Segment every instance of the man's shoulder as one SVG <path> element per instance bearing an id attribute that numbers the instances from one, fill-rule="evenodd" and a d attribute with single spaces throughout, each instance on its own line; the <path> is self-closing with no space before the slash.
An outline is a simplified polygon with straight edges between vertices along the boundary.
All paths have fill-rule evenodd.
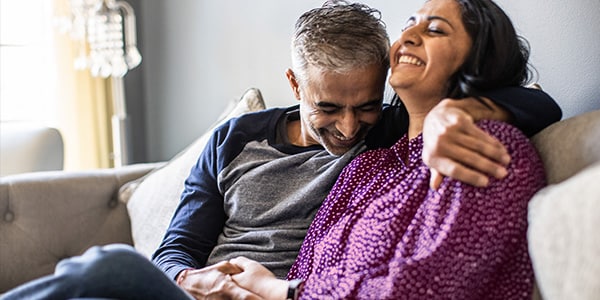
<path id="1" fill-rule="evenodd" d="M 276 135 L 279 122 L 289 112 L 294 110 L 295 106 L 290 107 L 279 107 L 266 109 L 254 112 L 250 112 L 227 120 L 213 131 L 212 141 L 213 147 L 220 148 L 221 151 L 232 151 L 237 153 L 249 142 L 253 141 L 272 140 Z"/>
<path id="2" fill-rule="evenodd" d="M 239 131 L 251 133 L 259 133 L 272 128 L 281 117 L 285 113 L 293 109 L 293 107 L 274 107 L 276 108 L 271 108 L 253 112 L 249 112 L 230 119 L 225 122 L 220 126 L 216 128 L 216 132 L 231 131 Z"/>
<path id="3" fill-rule="evenodd" d="M 383 108 L 381 117 L 379 121 L 369 132 L 365 140 L 366 145 L 369 149 L 388 148 L 394 144 L 407 132 L 408 126 L 408 114 L 405 107 L 400 104 L 398 105 L 385 105 Z"/>
<path id="4" fill-rule="evenodd" d="M 247 122 L 261 120 L 266 122 L 267 118 L 278 117 L 280 116 L 290 109 L 292 107 L 275 107 L 273 108 L 269 108 L 257 111 L 249 112 L 233 118 L 229 121 L 243 122 Z"/>

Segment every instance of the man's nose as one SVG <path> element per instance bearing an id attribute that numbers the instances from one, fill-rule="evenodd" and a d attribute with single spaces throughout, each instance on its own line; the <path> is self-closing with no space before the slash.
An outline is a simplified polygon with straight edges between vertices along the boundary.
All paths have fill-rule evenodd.
<path id="1" fill-rule="evenodd" d="M 360 127 L 358 118 L 354 112 L 345 112 L 341 117 L 339 121 L 338 119 L 337 129 L 344 137 L 349 138 L 353 138 L 357 133 Z"/>

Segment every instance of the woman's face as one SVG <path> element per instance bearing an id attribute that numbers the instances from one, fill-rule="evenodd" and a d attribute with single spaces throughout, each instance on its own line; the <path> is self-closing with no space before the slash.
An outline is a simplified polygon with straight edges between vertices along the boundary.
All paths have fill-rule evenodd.
<path id="1" fill-rule="evenodd" d="M 399 39 L 392 45 L 390 55 L 391 74 L 389 82 L 403 100 L 411 95 L 418 95 L 432 97 L 440 101 L 447 93 L 449 79 L 460 67 L 465 62 L 473 42 L 463 26 L 460 5 L 454 0 L 431 0 L 426 2 L 420 10 L 409 19 Z"/>

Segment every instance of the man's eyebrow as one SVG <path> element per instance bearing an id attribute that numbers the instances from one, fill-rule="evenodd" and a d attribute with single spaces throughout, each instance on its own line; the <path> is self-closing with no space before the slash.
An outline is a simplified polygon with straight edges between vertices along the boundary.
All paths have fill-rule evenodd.
<path id="1" fill-rule="evenodd" d="M 343 106 L 344 105 L 340 105 L 333 102 L 323 101 L 318 101 L 314 103 L 317 107 L 326 108 L 342 108 Z M 380 105 L 382 103 L 382 99 L 372 99 L 374 100 L 369 100 L 369 101 L 356 106 L 353 108 L 359 108 L 376 105 Z"/>
<path id="2" fill-rule="evenodd" d="M 355 107 L 356 108 L 361 108 L 369 106 L 379 105 L 383 102 L 382 99 L 374 99 L 372 100 L 371 100 Z"/>
<path id="3" fill-rule="evenodd" d="M 317 107 L 328 108 L 334 107 L 336 108 L 340 108 L 343 107 L 339 105 L 332 102 L 324 101 L 316 101 L 315 104 Z"/>

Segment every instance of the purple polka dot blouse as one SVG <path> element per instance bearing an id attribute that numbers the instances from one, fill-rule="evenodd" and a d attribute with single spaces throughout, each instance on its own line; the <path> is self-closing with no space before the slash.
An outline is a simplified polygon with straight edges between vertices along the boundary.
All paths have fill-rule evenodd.
<path id="1" fill-rule="evenodd" d="M 499 139 L 507 148 L 512 159 L 508 167 L 509 175 L 502 180 L 490 179 L 489 187 L 479 188 L 446 178 L 437 192 L 429 188 L 430 172 L 422 160 L 422 135 L 410 140 L 405 136 L 390 148 L 365 152 L 354 160 L 344 170 L 314 219 L 297 259 L 287 278 L 304 278 L 306 283 L 301 295 L 302 299 L 530 299 L 533 283 L 533 272 L 528 254 L 526 238 L 528 201 L 545 183 L 543 166 L 536 151 L 525 136 L 512 126 L 496 121 L 480 121 L 479 126 Z"/>

